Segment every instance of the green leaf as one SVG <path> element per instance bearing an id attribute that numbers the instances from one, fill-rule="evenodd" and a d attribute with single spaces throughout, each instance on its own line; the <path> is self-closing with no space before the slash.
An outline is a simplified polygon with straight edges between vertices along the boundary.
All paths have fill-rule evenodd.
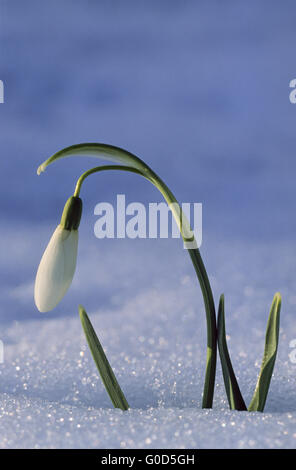
<path id="1" fill-rule="evenodd" d="M 227 345 L 226 338 L 225 324 L 224 301 L 224 295 L 221 295 L 219 303 L 218 316 L 218 344 L 225 387 L 230 409 L 235 410 L 247 410 L 244 400 L 242 396 L 234 373 Z"/>
<path id="2" fill-rule="evenodd" d="M 105 160 L 112 161 L 117 163 L 126 165 L 139 170 L 145 173 L 150 168 L 139 157 L 123 149 L 111 145 L 100 143 L 82 143 L 69 146 L 57 152 L 40 165 L 37 170 L 37 174 L 43 173 L 48 165 L 59 159 L 74 156 L 83 156 L 87 157 L 91 156 Z"/>
<path id="3" fill-rule="evenodd" d="M 91 352 L 95 363 L 97 367 L 104 385 L 115 408 L 119 408 L 123 410 L 128 410 L 129 406 L 124 394 L 119 385 L 108 360 L 94 330 L 87 314 L 82 306 L 79 306 L 79 313 L 83 329 Z"/>
<path id="4" fill-rule="evenodd" d="M 268 393 L 269 388 L 277 353 L 279 336 L 280 313 L 281 305 L 281 295 L 277 292 L 273 299 L 269 316 L 266 332 L 264 353 L 260 372 L 252 399 L 248 409 L 248 411 L 259 411 L 263 412 Z"/>

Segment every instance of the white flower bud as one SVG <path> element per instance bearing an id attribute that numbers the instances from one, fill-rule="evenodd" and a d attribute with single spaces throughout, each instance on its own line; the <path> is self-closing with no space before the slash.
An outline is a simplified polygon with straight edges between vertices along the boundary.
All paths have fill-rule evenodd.
<path id="1" fill-rule="evenodd" d="M 78 242 L 78 230 L 68 230 L 59 225 L 53 234 L 40 262 L 36 277 L 34 295 L 36 306 L 40 312 L 46 312 L 52 310 L 61 301 L 68 289 L 72 281 L 74 274 L 76 265 Z"/>

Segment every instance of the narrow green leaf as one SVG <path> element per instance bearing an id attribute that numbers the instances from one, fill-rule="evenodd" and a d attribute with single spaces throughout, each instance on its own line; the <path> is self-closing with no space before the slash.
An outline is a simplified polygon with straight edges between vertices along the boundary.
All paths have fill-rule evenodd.
<path id="1" fill-rule="evenodd" d="M 92 156 L 103 160 L 112 161 L 121 164 L 127 165 L 131 167 L 142 171 L 145 173 L 150 168 L 139 157 L 123 149 L 111 145 L 100 143 L 82 143 L 69 146 L 55 153 L 40 165 L 37 170 L 37 174 L 43 173 L 48 165 L 59 159 L 74 156 Z"/>
<path id="2" fill-rule="evenodd" d="M 119 385 L 111 367 L 92 325 L 87 314 L 82 306 L 79 306 L 79 313 L 83 329 L 91 352 L 95 363 L 97 367 L 104 385 L 115 408 L 119 408 L 123 410 L 128 410 L 129 406 L 124 394 Z"/>
<path id="3" fill-rule="evenodd" d="M 279 336 L 280 313 L 281 305 L 281 295 L 277 292 L 273 299 L 267 325 L 265 341 L 265 346 L 263 358 L 259 375 L 256 386 L 248 411 L 259 411 L 263 412 L 268 393 L 269 388 L 277 353 Z"/>
<path id="4" fill-rule="evenodd" d="M 247 409 L 244 400 L 242 396 L 234 373 L 228 349 L 226 339 L 225 323 L 224 300 L 224 295 L 222 294 L 220 298 L 219 304 L 218 315 L 218 343 L 219 351 L 221 362 L 224 381 L 226 393 L 228 398 L 230 409 L 235 410 L 241 410 L 246 411 Z"/>

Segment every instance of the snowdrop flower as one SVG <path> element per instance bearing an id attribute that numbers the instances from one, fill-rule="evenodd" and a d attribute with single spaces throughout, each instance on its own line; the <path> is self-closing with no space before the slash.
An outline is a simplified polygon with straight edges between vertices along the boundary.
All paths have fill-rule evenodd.
<path id="1" fill-rule="evenodd" d="M 216 316 L 214 300 L 208 276 L 192 232 L 186 218 L 182 212 L 181 208 L 173 194 L 159 176 L 142 160 L 130 152 L 115 146 L 101 143 L 84 143 L 73 145 L 60 150 L 46 160 L 38 167 L 37 174 L 44 172 L 49 165 L 62 158 L 77 156 L 90 156 L 105 160 L 110 160 L 117 165 L 106 165 L 93 168 L 83 173 L 78 180 L 75 188 L 74 197 L 79 197 L 81 186 L 84 180 L 90 175 L 101 171 L 112 170 L 128 171 L 140 175 L 152 183 L 160 192 L 171 209 L 184 241 L 198 278 L 203 296 L 207 322 L 207 348 L 206 369 L 203 400 L 203 408 L 211 408 L 215 386 L 216 359 L 217 353 L 217 339 Z M 70 267 L 68 276 L 61 275 L 62 280 L 54 283 L 51 279 L 46 288 L 36 290 L 42 292 L 43 308 L 53 308 L 63 296 L 70 284 L 75 266 Z M 87 327 L 89 341 L 96 352 L 100 357 L 97 362 L 101 364 L 100 374 L 105 377 L 106 367 L 105 360 L 99 351 L 100 347 L 96 338 L 90 328 Z M 55 294 L 51 300 L 48 285 L 52 285 Z M 108 383 L 114 381 L 113 376 Z M 66 272 L 65 265 L 62 272 Z M 55 264 L 51 257 L 51 263 Z M 58 290 L 56 284 L 60 285 Z"/>
<path id="2" fill-rule="evenodd" d="M 43 255 L 38 268 L 35 283 L 34 297 L 37 308 L 41 312 L 46 312 L 55 308 L 65 295 L 72 281 L 74 274 L 76 265 L 78 242 L 78 229 L 80 221 L 82 209 L 82 202 L 80 198 L 72 196 L 68 200 L 65 205 L 60 223 L 55 230 Z"/>

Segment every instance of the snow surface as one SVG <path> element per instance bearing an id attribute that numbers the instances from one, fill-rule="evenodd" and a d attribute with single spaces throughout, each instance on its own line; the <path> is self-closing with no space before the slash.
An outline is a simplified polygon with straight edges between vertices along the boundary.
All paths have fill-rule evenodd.
<path id="1" fill-rule="evenodd" d="M 0 105 L 1 132 L 0 137 L 1 163 L 0 207 L 1 279 L 0 339 L 4 345 L 4 362 L 0 364 L 0 448 L 296 448 L 296 364 L 291 361 L 291 341 L 296 339 L 295 184 L 295 107 L 289 101 L 289 81 L 295 77 L 295 1 L 285 1 L 285 8 L 277 1 L 180 2 L 176 1 L 76 2 L 64 1 L 1 1 L 1 76 L 5 89 L 5 103 Z M 142 157 L 165 180 L 181 202 L 203 202 L 203 242 L 201 251 L 209 274 L 216 302 L 223 291 L 226 299 L 226 327 L 232 360 L 246 403 L 250 402 L 261 362 L 267 318 L 274 293 L 279 290 L 283 297 L 279 352 L 264 413 L 231 412 L 228 408 L 219 361 L 213 410 L 201 410 L 205 354 L 205 316 L 200 290 L 189 258 L 180 240 L 96 240 L 93 233 L 95 204 L 100 201 L 114 202 L 117 194 L 125 193 L 128 201 L 160 202 L 159 194 L 147 183 L 133 175 L 92 176 L 83 188 L 84 211 L 81 225 L 77 271 L 69 293 L 52 313 L 40 315 L 33 303 L 33 284 L 38 262 L 80 173 L 95 163 L 91 160 L 61 161 L 37 178 L 36 169 L 45 158 L 62 147 L 84 141 L 100 141 L 122 146 Z M 132 409 L 127 412 L 114 410 L 100 380 L 83 336 L 77 309 L 80 302 L 86 308 Z"/>
<path id="2" fill-rule="evenodd" d="M 290 258 L 292 246 L 286 243 L 279 246 L 228 245 L 210 241 L 220 255 L 218 260 L 209 259 L 209 264 L 217 265 L 216 274 L 211 280 L 215 292 L 225 292 L 228 341 L 234 365 L 245 400 L 249 403 L 254 389 L 263 351 L 265 325 L 274 289 L 274 272 L 284 299 L 279 352 L 265 413 L 229 412 L 219 363 L 214 410 L 201 410 L 205 351 L 205 320 L 201 296 L 189 258 L 181 243 L 176 241 L 153 243 L 147 240 L 126 244 L 123 256 L 130 259 L 114 272 L 113 294 L 108 307 L 100 305 L 100 290 L 107 272 L 107 282 L 126 241 L 115 243 L 114 249 L 104 250 L 104 241 L 87 241 L 82 239 L 77 272 L 72 288 L 56 313 L 40 315 L 33 310 L 31 289 L 27 285 L 9 293 L 23 312 L 31 311 L 35 318 L 27 321 L 21 320 L 2 325 L 1 336 L 5 346 L 5 362 L 0 366 L 1 378 L 0 398 L 1 447 L 60 448 L 295 448 L 296 438 L 295 364 L 289 360 L 289 341 L 296 337 L 294 314 L 296 298 L 288 292 L 295 292 L 295 282 L 291 284 L 295 267 Z M 131 407 L 128 412 L 114 410 L 99 378 L 82 332 L 76 306 L 72 299 L 78 297 L 88 312 Z M 88 277 L 93 276 L 92 294 L 96 299 L 97 309 L 88 310 Z M 34 251 L 36 242 L 33 238 L 25 249 L 28 253 Z M 249 269 L 240 268 L 246 263 L 246 250 L 248 254 Z M 170 274 L 165 277 L 162 263 Z M 67 308 L 69 316 L 62 315 Z M 135 262 L 141 267 L 132 268 Z"/>

